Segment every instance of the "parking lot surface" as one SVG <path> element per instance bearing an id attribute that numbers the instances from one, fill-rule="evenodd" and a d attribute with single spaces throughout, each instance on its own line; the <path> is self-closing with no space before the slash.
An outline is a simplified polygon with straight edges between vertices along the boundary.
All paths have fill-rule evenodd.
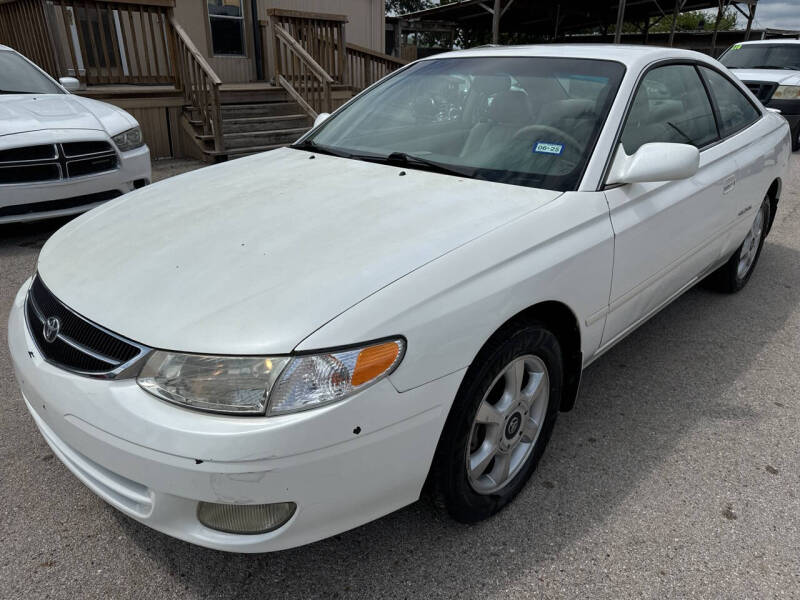
<path id="1" fill-rule="evenodd" d="M 694 288 L 586 370 L 579 402 L 572 412 L 560 415 L 553 437 L 537 472 L 515 502 L 493 519 L 473 527 L 453 523 L 424 500 L 364 527 L 309 546 L 270 555 L 232 555 L 192 546 L 148 529 L 100 501 L 59 463 L 37 431 L 19 396 L 6 347 L 6 316 L 18 286 L 34 271 L 38 252 L 45 240 L 64 221 L 0 228 L 0 598 L 600 598 L 800 598 L 800 220 L 800 154 L 793 155 L 791 180 L 785 184 L 775 223 L 749 285 L 734 297 Z"/>

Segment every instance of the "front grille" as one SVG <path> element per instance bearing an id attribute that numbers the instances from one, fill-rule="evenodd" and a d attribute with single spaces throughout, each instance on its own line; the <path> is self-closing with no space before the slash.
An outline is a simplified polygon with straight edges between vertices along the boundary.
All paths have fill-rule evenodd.
<path id="1" fill-rule="evenodd" d="M 46 182 L 70 179 L 115 170 L 118 166 L 118 158 L 116 152 L 110 143 L 103 141 L 81 141 L 7 149 L 0 152 L 0 184 L 12 184 Z"/>
<path id="2" fill-rule="evenodd" d="M 29 291 L 26 303 L 26 313 L 30 331 L 42 356 L 50 362 L 65 369 L 89 375 L 104 375 L 116 370 L 140 356 L 146 349 L 110 333 L 80 316 L 64 305 L 54 296 L 37 275 Z M 46 325 L 51 318 L 57 319 L 60 326 L 51 342 L 45 336 Z"/>
<path id="3" fill-rule="evenodd" d="M 113 149 L 109 143 L 104 141 L 85 141 L 83 142 L 74 142 L 64 143 L 61 145 L 65 156 L 72 157 L 93 154 L 113 152 Z"/>
<path id="4" fill-rule="evenodd" d="M 8 184 L 34 182 L 56 181 L 60 179 L 60 171 L 58 165 L 54 163 L 47 163 L 43 164 L 27 164 L 11 166 L 0 166 L 0 184 Z"/>
<path id="5" fill-rule="evenodd" d="M 771 99 L 772 95 L 777 87 L 777 84 L 773 82 L 757 82 L 749 81 L 744 83 L 750 90 L 762 103 L 766 103 Z"/>
<path id="6" fill-rule="evenodd" d="M 0 163 L 9 162 L 32 161 L 40 160 L 57 159 L 57 154 L 56 149 L 53 144 L 32 146 L 0 151 Z"/>

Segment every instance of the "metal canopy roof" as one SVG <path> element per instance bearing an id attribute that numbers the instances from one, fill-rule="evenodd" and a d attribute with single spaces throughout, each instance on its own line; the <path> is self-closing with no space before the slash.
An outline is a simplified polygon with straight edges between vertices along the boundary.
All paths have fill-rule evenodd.
<path id="1" fill-rule="evenodd" d="M 504 32 L 524 32 L 543 35 L 552 34 L 556 25 L 559 33 L 614 25 L 618 19 L 621 2 L 625 22 L 643 23 L 649 18 L 662 17 L 670 22 L 676 7 L 681 12 L 705 9 L 719 9 L 720 0 L 553 0 L 546 2 L 538 0 L 460 0 L 459 1 L 404 15 L 400 18 L 412 24 L 416 22 L 447 21 L 469 29 L 491 30 L 493 26 L 494 6 L 501 6 L 500 30 Z M 754 9 L 758 0 L 724 0 L 725 5 Z"/>

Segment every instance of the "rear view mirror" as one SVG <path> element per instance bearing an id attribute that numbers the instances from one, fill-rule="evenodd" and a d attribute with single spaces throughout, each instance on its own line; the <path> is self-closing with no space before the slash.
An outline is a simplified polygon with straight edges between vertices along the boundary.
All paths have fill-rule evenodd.
<path id="1" fill-rule="evenodd" d="M 61 77 L 58 82 L 67 90 L 71 92 L 79 90 L 80 86 L 79 80 L 73 77 Z"/>
<path id="2" fill-rule="evenodd" d="M 688 144 L 656 142 L 643 144 L 632 156 L 627 155 L 622 144 L 619 145 L 608 179 L 607 184 L 624 184 L 629 183 L 666 181 L 683 179 L 691 177 L 697 173 L 699 166 L 699 152 L 697 148 Z"/>

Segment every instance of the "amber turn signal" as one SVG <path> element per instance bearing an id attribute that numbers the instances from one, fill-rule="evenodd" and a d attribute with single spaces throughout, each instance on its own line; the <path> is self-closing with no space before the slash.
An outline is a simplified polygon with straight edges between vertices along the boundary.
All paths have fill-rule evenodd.
<path id="1" fill-rule="evenodd" d="M 363 384 L 381 375 L 392 367 L 395 363 L 400 353 L 400 347 L 397 342 L 393 341 L 362 349 L 359 353 L 351 379 L 351 384 L 355 387 Z"/>

